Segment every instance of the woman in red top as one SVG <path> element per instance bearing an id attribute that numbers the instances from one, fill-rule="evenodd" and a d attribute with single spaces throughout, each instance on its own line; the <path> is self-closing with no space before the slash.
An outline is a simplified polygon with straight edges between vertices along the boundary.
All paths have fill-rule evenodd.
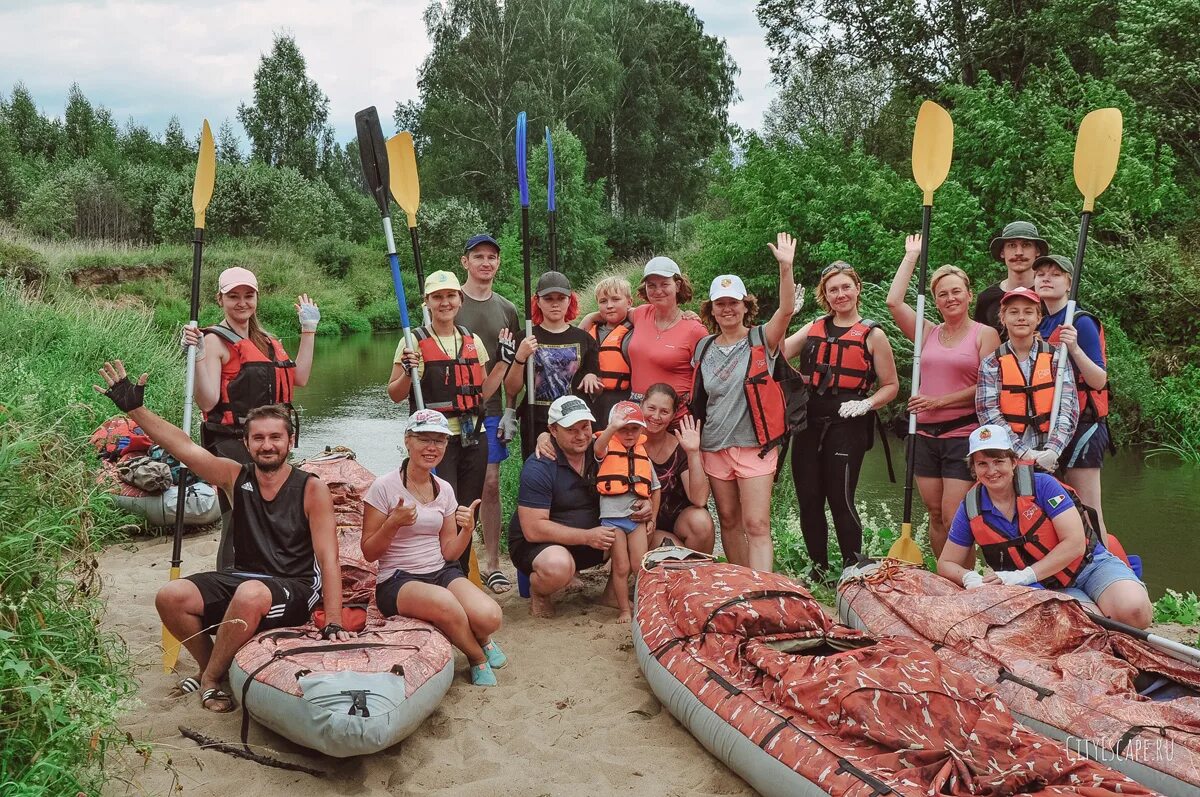
<path id="1" fill-rule="evenodd" d="M 631 398 L 639 402 L 654 383 L 668 383 L 678 393 L 680 412 L 686 412 L 694 377 L 692 359 L 697 343 L 709 333 L 698 320 L 686 317 L 680 305 L 692 301 L 693 287 L 672 259 L 660 256 L 651 259 L 645 266 L 638 295 L 648 303 L 634 308 L 627 315 L 634 328 L 629 336 L 628 351 L 631 368 Z"/>

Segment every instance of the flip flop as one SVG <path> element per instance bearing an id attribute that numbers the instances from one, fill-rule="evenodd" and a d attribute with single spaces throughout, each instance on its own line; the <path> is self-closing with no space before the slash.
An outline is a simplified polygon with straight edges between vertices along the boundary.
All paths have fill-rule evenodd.
<path id="1" fill-rule="evenodd" d="M 488 588 L 495 594 L 502 594 L 512 590 L 512 583 L 503 572 L 497 570 L 485 575 L 484 580 Z"/>
<path id="2" fill-rule="evenodd" d="M 235 710 L 236 705 L 232 696 L 228 693 L 219 688 L 208 688 L 202 693 L 201 700 L 201 706 L 205 709 L 214 713 L 229 713 Z M 225 708 L 209 708 L 209 702 L 223 701 Z"/>
<path id="3" fill-rule="evenodd" d="M 172 689 L 168 696 L 175 697 L 183 697 L 199 690 L 201 685 L 197 678 L 189 676 L 179 681 Z"/>

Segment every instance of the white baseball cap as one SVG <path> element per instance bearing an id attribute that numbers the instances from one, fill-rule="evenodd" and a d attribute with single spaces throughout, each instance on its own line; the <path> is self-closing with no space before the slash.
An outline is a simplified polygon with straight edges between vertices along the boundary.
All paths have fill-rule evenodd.
<path id="1" fill-rule="evenodd" d="M 720 298 L 730 298 L 741 300 L 747 296 L 747 291 L 741 278 L 731 274 L 726 274 L 715 277 L 710 285 L 709 299 L 714 301 Z"/>
<path id="2" fill-rule="evenodd" d="M 982 425 L 972 432 L 969 438 L 968 458 L 977 451 L 992 450 L 1012 450 L 1012 444 L 1009 432 L 1006 428 L 998 425 Z"/>
<path id="3" fill-rule="evenodd" d="M 461 290 L 461 286 L 457 276 L 448 271 L 440 270 L 429 274 L 425 281 L 424 292 L 425 296 L 437 291 L 444 290 Z"/>
<path id="4" fill-rule="evenodd" d="M 436 410 L 426 408 L 417 410 L 410 415 L 406 427 L 406 433 L 438 433 L 447 435 L 451 434 L 447 419 L 442 413 Z"/>
<path id="5" fill-rule="evenodd" d="M 681 270 L 677 263 L 669 257 L 661 256 L 656 256 L 648 261 L 645 265 L 643 271 L 643 280 L 650 276 L 659 276 L 670 277 L 681 276 Z"/>
<path id="6" fill-rule="evenodd" d="M 224 294 L 240 286 L 246 286 L 258 291 L 258 284 L 255 275 L 249 270 L 242 267 L 232 267 L 222 271 L 219 277 L 219 293 Z"/>
<path id="7" fill-rule="evenodd" d="M 566 395 L 555 400 L 551 405 L 548 411 L 548 423 L 552 425 L 556 424 L 565 428 L 570 427 L 585 419 L 594 423 L 596 419 L 584 401 L 576 396 Z"/>

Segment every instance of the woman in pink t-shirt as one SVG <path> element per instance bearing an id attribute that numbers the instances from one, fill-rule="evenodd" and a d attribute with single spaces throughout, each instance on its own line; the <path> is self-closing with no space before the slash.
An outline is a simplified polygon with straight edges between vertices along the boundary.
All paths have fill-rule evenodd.
<path id="1" fill-rule="evenodd" d="M 692 301 L 693 287 L 671 258 L 659 256 L 651 259 L 645 266 L 638 294 L 647 303 L 631 310 L 628 317 L 632 324 L 627 351 L 631 369 L 631 399 L 640 401 L 650 386 L 659 382 L 668 384 L 678 393 L 681 412 L 686 412 L 694 379 L 693 356 L 697 343 L 709 333 L 697 319 L 685 318 L 680 305 Z"/>
<path id="2" fill-rule="evenodd" d="M 941 555 L 951 519 L 974 481 L 966 465 L 967 441 L 972 431 L 979 426 L 974 406 L 980 361 L 1000 346 L 999 334 L 991 327 L 971 320 L 969 313 L 972 296 L 969 277 L 956 266 L 944 265 L 935 270 L 930 279 L 930 292 L 944 322 L 937 325 L 924 319 L 919 393 L 908 401 L 908 411 L 917 414 L 917 436 L 915 442 L 914 474 L 922 500 L 928 510 L 930 543 L 936 557 Z M 906 238 L 905 255 L 894 278 L 887 299 L 888 308 L 901 331 L 911 340 L 915 340 L 916 311 L 906 303 L 906 294 L 921 247 L 921 235 L 911 235 Z"/>
<path id="3" fill-rule="evenodd" d="M 491 687 L 497 683 L 493 670 L 505 665 L 507 658 L 490 636 L 501 626 L 502 613 L 498 604 L 464 576 L 458 561 L 472 541 L 473 518 L 480 502 L 477 498 L 470 507 L 459 507 L 450 484 L 433 474 L 445 454 L 451 433 L 445 416 L 435 410 L 421 409 L 410 415 L 404 436 L 409 456 L 398 469 L 376 479 L 364 498 L 364 517 L 361 549 L 367 561 L 379 561 L 375 603 L 386 617 L 398 614 L 426 621 L 439 628 L 469 659 L 472 684 Z"/>

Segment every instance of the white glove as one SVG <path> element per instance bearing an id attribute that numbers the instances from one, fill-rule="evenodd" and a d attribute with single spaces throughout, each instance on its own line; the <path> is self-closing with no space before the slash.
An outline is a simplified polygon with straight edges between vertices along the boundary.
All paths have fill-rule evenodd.
<path id="1" fill-rule="evenodd" d="M 320 319 L 320 313 L 319 309 L 315 304 L 305 303 L 299 306 L 298 315 L 302 332 L 315 333 L 317 329 Z"/>
<path id="2" fill-rule="evenodd" d="M 515 408 L 506 408 L 499 422 L 497 430 L 497 439 L 506 443 L 516 439 L 518 435 L 518 427 Z"/>
<path id="3" fill-rule="evenodd" d="M 863 416 L 872 410 L 873 406 L 869 400 L 865 399 L 863 400 L 853 400 L 841 404 L 838 411 L 841 418 L 849 418 Z"/>
<path id="4" fill-rule="evenodd" d="M 197 339 L 195 344 L 196 353 L 195 358 L 196 362 L 203 360 L 205 354 L 203 333 L 189 324 L 183 328 L 180 341 L 180 345 L 185 355 L 189 346 L 188 339 L 188 330 L 196 329 Z"/>
<path id="5" fill-rule="evenodd" d="M 1052 474 L 1056 471 L 1058 464 L 1058 454 L 1051 450 L 1035 450 L 1030 452 L 1031 457 L 1038 466 L 1048 473 Z"/>
<path id="6" fill-rule="evenodd" d="M 963 587 L 968 590 L 976 588 L 983 584 L 983 576 L 974 570 L 968 570 L 962 575 L 961 582 Z"/>
<path id="7" fill-rule="evenodd" d="M 796 285 L 794 293 L 794 304 L 793 315 L 800 313 L 803 307 L 805 295 L 805 288 L 801 285 Z"/>
<path id="8" fill-rule="evenodd" d="M 1027 567 L 1018 571 L 995 571 L 995 575 L 1006 585 L 1013 586 L 1028 586 L 1034 584 L 1037 579 L 1032 567 Z"/>

